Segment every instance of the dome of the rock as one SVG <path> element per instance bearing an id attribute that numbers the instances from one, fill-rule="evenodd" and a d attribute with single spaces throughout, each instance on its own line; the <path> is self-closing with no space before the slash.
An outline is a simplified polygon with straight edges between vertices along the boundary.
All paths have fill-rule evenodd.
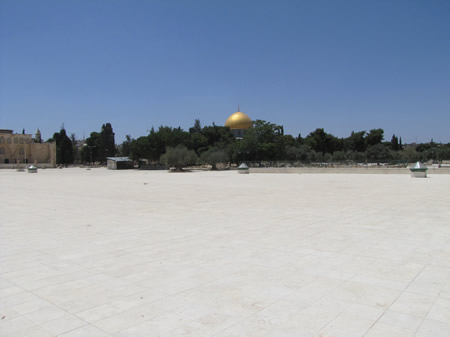
<path id="1" fill-rule="evenodd" d="M 244 130 L 249 128 L 252 127 L 252 121 L 249 116 L 242 112 L 238 111 L 229 116 L 225 123 L 225 126 L 230 127 L 230 129 L 242 129 Z"/>

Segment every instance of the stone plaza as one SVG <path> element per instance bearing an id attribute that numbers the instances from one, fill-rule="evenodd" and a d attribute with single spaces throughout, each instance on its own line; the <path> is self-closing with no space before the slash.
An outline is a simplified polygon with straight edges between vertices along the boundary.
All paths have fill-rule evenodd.
<path id="1" fill-rule="evenodd" d="M 415 179 L 403 174 L 239 174 L 235 171 L 175 173 L 163 171 L 110 171 L 103 168 L 40 169 L 37 174 L 0 170 L 2 197 L 0 207 L 0 337 L 44 337 L 53 336 L 76 337 L 178 337 L 450 337 L 450 175 L 431 175 L 425 179 Z"/>

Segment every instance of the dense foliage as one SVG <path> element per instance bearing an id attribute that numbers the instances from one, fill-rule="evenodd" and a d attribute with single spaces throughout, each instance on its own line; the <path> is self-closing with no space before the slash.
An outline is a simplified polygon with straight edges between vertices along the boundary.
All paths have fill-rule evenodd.
<path id="1" fill-rule="evenodd" d="M 52 141 L 56 141 L 56 163 L 59 164 L 65 165 L 73 163 L 74 159 L 73 151 L 73 147 L 71 139 L 67 136 L 65 128 L 61 128 L 60 132 L 54 133 Z"/>
<path id="2" fill-rule="evenodd" d="M 92 132 L 89 138 L 87 138 L 81 152 L 81 157 L 83 162 L 105 162 L 107 157 L 114 157 L 116 154 L 115 137 L 111 123 L 107 123 L 102 125 L 100 133 L 98 132 Z"/>
<path id="3" fill-rule="evenodd" d="M 260 120 L 253 121 L 253 127 L 247 130 L 242 140 L 236 140 L 228 127 L 214 125 L 202 126 L 198 118 L 188 131 L 161 125 L 157 130 L 152 128 L 147 135 L 134 139 L 129 134 L 123 143 L 116 148 L 113 129 L 110 123 L 103 124 L 100 132 L 92 132 L 83 144 L 77 143 L 74 136 L 70 140 L 63 127 L 59 133 L 55 133 L 52 141 L 57 141 L 57 163 L 68 164 L 74 161 L 74 155 L 80 149 L 80 161 L 85 162 L 98 162 L 105 162 L 106 158 L 118 154 L 129 157 L 137 162 L 145 161 L 149 165 L 162 163 L 179 168 L 189 163 L 208 164 L 215 170 L 219 163 L 259 162 L 290 161 L 307 163 L 312 162 L 402 162 L 450 160 L 450 144 L 440 144 L 433 142 L 422 144 L 402 144 L 402 138 L 394 135 L 386 142 L 383 129 L 374 129 L 367 131 L 352 131 L 347 138 L 340 138 L 326 132 L 322 127 L 310 132 L 304 139 L 300 134 L 296 137 L 284 134 L 283 126 Z M 179 160 L 185 164 L 176 166 L 174 162 L 174 155 L 180 156 Z M 190 153 L 186 162 L 186 153 Z M 169 155 L 164 156 L 169 151 Z"/>
<path id="4" fill-rule="evenodd" d="M 193 151 L 199 157 L 198 164 L 210 164 L 215 170 L 217 163 L 252 161 L 287 161 L 314 162 L 342 162 L 346 161 L 359 162 L 405 162 L 450 159 L 450 145 L 444 145 L 435 143 L 404 146 L 400 137 L 393 135 L 390 141 L 384 141 L 384 130 L 379 128 L 368 131 L 353 131 L 348 138 L 338 138 L 321 128 L 316 129 L 303 138 L 284 134 L 283 126 L 260 120 L 254 121 L 251 129 L 247 130 L 242 140 L 235 140 L 229 128 L 214 125 L 202 127 L 197 119 L 188 132 L 181 129 L 161 126 L 156 132 L 153 128 L 148 135 L 133 140 L 129 135 L 122 145 L 122 155 L 127 155 L 135 160 L 144 159 L 156 163 L 165 152 L 167 147 L 175 147 L 180 144 Z"/>
<path id="5" fill-rule="evenodd" d="M 196 120 L 194 125 L 188 132 L 181 129 L 180 127 L 176 128 L 161 125 L 157 131 L 152 127 L 148 135 L 133 139 L 129 136 L 126 137 L 126 141 L 121 145 L 121 155 L 128 156 L 134 160 L 145 160 L 151 163 L 159 163 L 161 156 L 165 154 L 168 148 L 175 148 L 179 145 L 183 145 L 187 149 L 193 151 L 196 156 L 205 159 L 205 155 L 201 156 L 203 152 L 207 152 L 214 148 L 221 153 L 225 153 L 224 157 L 226 162 L 230 161 L 232 148 L 231 147 L 235 140 L 229 128 L 214 125 L 201 127 L 199 120 Z M 214 158 L 217 156 L 209 156 L 209 158 Z"/>

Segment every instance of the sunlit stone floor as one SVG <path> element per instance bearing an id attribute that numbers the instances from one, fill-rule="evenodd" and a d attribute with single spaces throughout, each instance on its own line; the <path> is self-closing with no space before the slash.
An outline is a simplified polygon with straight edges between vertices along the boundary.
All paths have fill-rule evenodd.
<path id="1" fill-rule="evenodd" d="M 450 175 L 438 175 L 425 179 L 415 179 L 405 175 L 353 175 L 261 174 L 239 175 L 235 172 L 199 172 L 176 174 L 146 171 L 108 171 L 104 169 L 54 169 L 32 174 L 0 169 L 1 202 L 0 210 L 0 336 L 42 337 L 47 336 L 84 337 L 120 336 L 265 337 L 391 337 L 450 337 Z"/>

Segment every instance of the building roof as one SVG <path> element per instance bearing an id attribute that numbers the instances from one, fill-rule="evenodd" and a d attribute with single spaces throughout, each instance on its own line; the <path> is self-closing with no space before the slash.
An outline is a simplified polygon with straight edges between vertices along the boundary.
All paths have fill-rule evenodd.
<path id="1" fill-rule="evenodd" d="M 133 161 L 130 158 L 126 157 L 107 157 L 107 160 L 118 161 L 116 162 L 123 161 Z"/>

